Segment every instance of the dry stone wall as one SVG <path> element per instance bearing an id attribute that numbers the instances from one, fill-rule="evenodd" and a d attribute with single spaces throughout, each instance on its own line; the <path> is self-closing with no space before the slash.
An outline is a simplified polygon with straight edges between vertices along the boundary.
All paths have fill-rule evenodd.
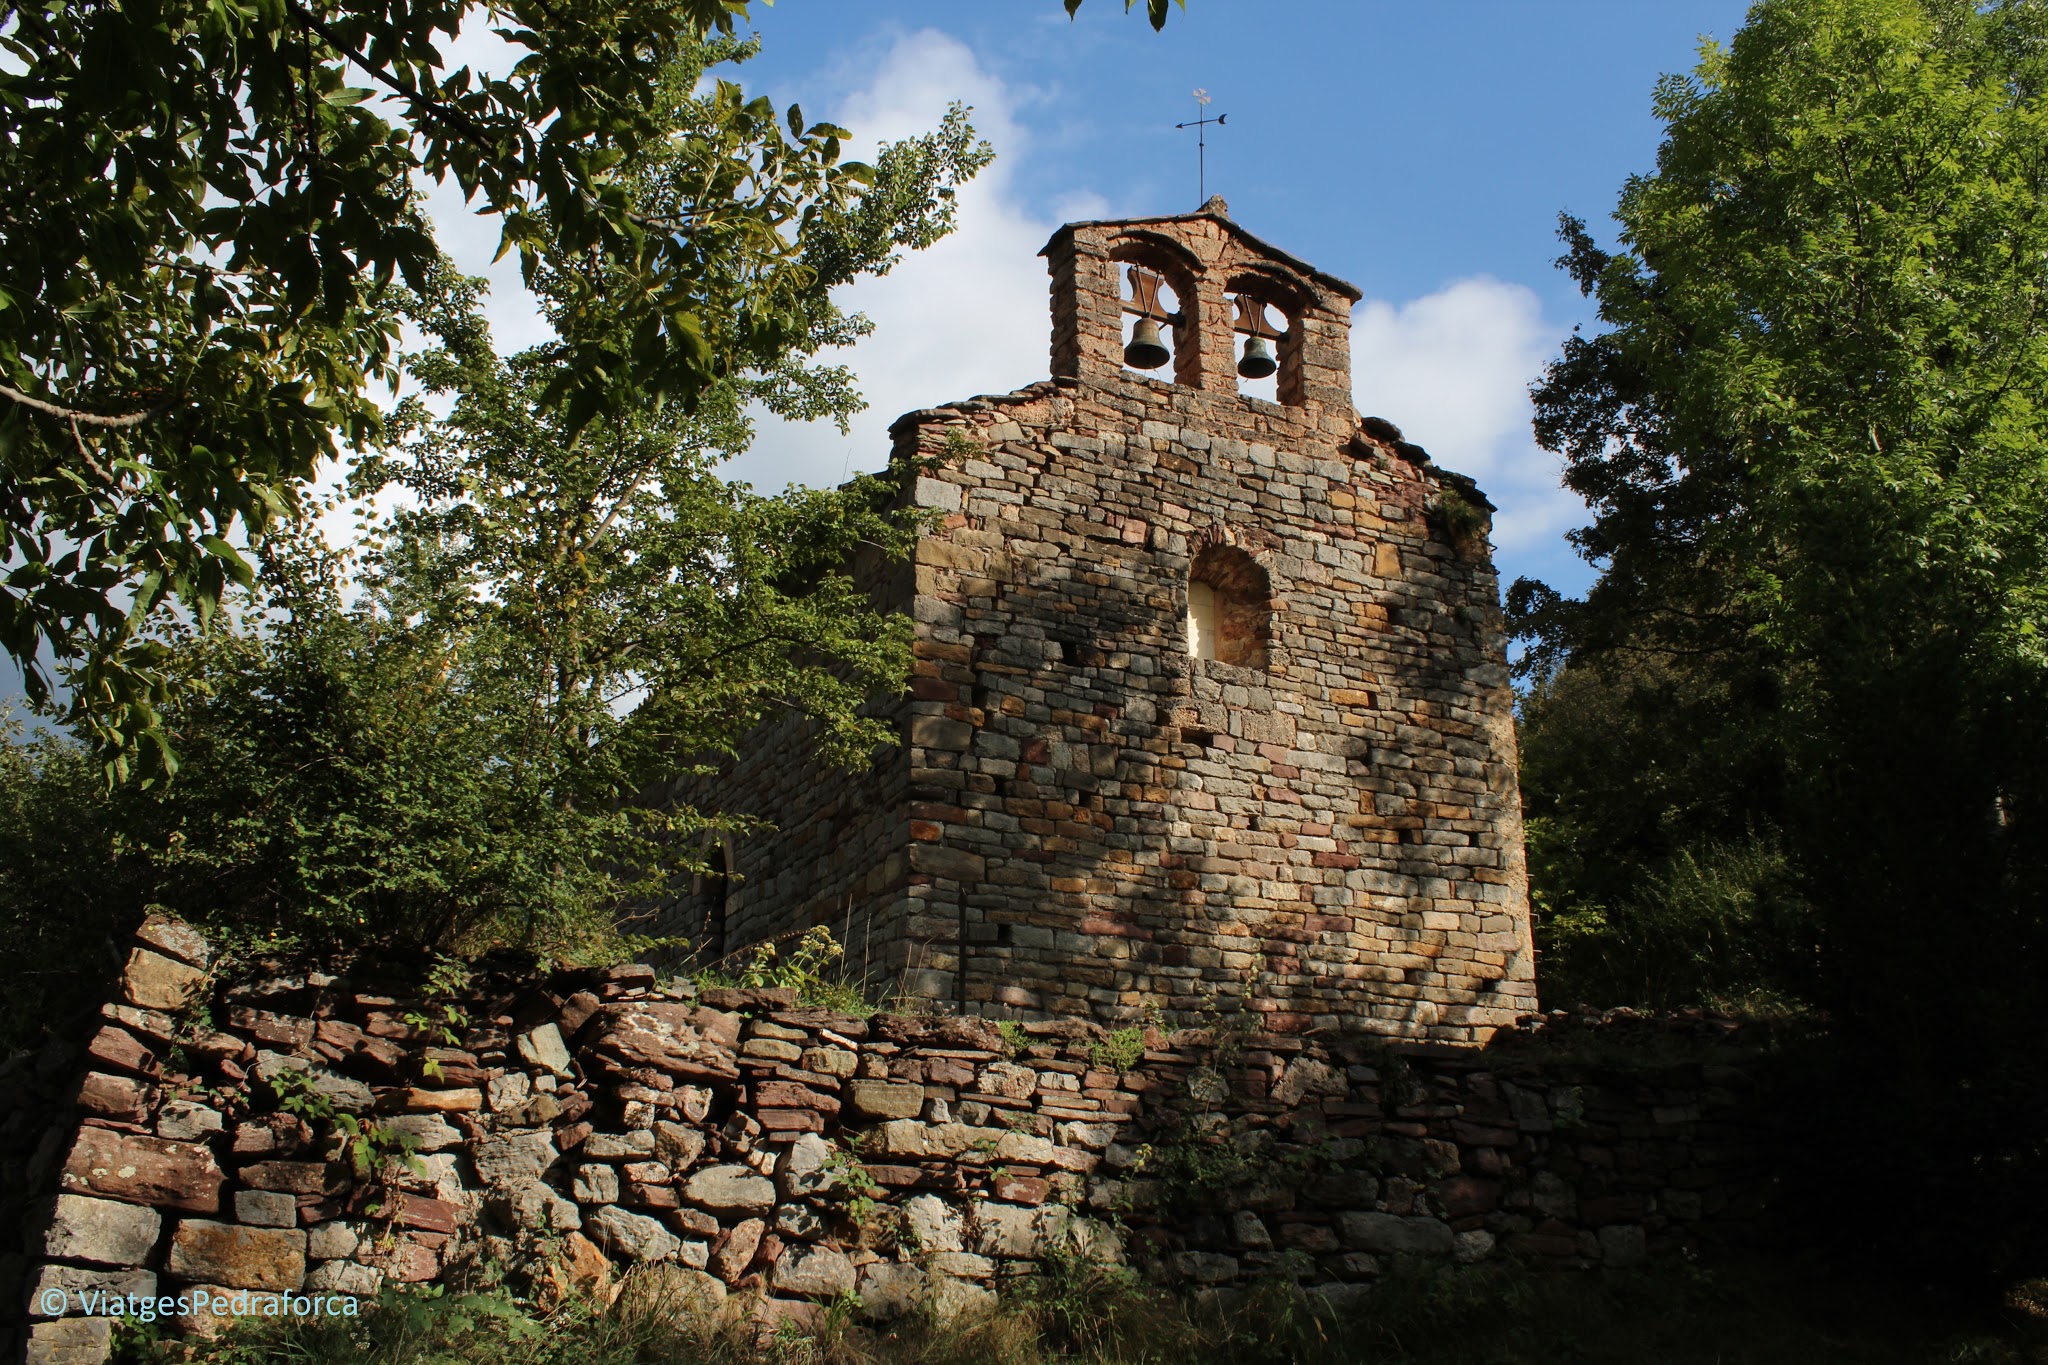
<path id="1" fill-rule="evenodd" d="M 426 999 L 376 974 L 333 975 L 290 962 L 243 963 L 215 981 L 207 944 L 184 925 L 153 919 L 140 930 L 117 998 L 77 1047 L 12 1060 L 0 1074 L 5 1226 L 24 1230 L 0 1277 L 16 1346 L 34 1363 L 104 1359 L 110 1320 L 78 1313 L 82 1294 L 210 1296 L 181 1329 L 213 1332 L 238 1295 L 291 1295 L 301 1312 L 396 1283 L 457 1280 L 484 1255 L 534 1276 L 538 1293 L 605 1292 L 634 1266 L 683 1299 L 771 1324 L 812 1318 L 822 1302 L 854 1293 L 871 1316 L 973 1310 L 1052 1253 L 1124 1262 L 1161 1283 L 1225 1289 L 1280 1275 L 1347 1301 L 1406 1259 L 1476 1260 L 1512 1252 L 1572 1265 L 1627 1265 L 1672 1248 L 1745 1234 L 1765 1206 L 1769 1147 L 1743 1070 L 1688 1036 L 1652 1070 L 1560 1068 L 1554 1030 L 1501 1038 L 1492 1049 L 1392 1048 L 1251 1030 L 1245 1017 L 1200 1030 L 1108 1032 L 1079 1020 L 1007 1024 L 959 1016 L 848 1016 L 801 1008 L 788 990 L 698 990 L 639 965 L 539 976 L 484 962 L 458 999 Z M 379 1161 L 353 1162 L 341 1116 L 378 1128 Z M 50 1290 L 63 1291 L 70 1312 L 44 1313 Z"/>

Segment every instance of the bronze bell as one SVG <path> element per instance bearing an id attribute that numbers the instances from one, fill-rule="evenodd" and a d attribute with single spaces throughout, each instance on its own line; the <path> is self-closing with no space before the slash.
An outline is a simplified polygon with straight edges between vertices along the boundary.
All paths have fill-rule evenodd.
<path id="1" fill-rule="evenodd" d="M 1123 351 L 1124 363 L 1134 369 L 1151 370 L 1163 366 L 1170 358 L 1170 351 L 1161 343 L 1158 324 L 1150 318 L 1140 318 L 1135 327 L 1132 338 Z"/>
<path id="2" fill-rule="evenodd" d="M 1238 376 L 1250 380 L 1263 379 L 1275 373 L 1278 366 L 1267 338 L 1255 335 L 1248 338 L 1243 354 L 1236 367 Z"/>

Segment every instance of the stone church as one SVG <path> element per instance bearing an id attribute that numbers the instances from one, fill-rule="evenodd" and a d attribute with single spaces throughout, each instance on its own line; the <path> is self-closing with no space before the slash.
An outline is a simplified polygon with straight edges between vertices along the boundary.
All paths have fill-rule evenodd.
<path id="1" fill-rule="evenodd" d="M 1192 215 L 1068 224 L 1043 248 L 1051 276 L 1051 378 L 1021 390 L 909 413 L 891 427 L 895 458 L 945 457 L 906 494 L 940 518 L 908 563 L 871 573 L 870 590 L 916 620 L 914 678 L 899 706 L 901 744 L 855 774 L 807 763 L 795 727 L 764 731 L 716 782 L 689 785 L 689 799 L 766 818 L 776 832 L 716 851 L 721 867 L 668 922 L 716 954 L 824 923 L 846 944 L 848 965 L 884 985 L 981 1013 L 1086 1016 L 1108 1023 L 1250 1005 L 1272 1031 L 1327 1030 L 1474 1043 L 1536 1005 L 1504 626 L 1487 541 L 1489 505 L 1469 480 L 1438 468 L 1391 423 L 1353 410 L 1348 321 L 1360 291 L 1243 231 L 1215 198 Z"/>

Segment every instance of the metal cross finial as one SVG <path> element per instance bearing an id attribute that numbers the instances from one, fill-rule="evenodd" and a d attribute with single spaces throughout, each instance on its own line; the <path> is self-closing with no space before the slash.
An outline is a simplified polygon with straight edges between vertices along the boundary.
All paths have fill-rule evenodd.
<path id="1" fill-rule="evenodd" d="M 1206 201 L 1205 166 L 1206 126 L 1213 124 L 1220 127 L 1225 124 L 1227 115 L 1220 114 L 1212 118 L 1206 116 L 1206 108 L 1212 101 L 1205 88 L 1198 87 L 1192 93 L 1203 116 L 1174 125 L 1177 130 L 1192 126 L 1198 128 L 1198 201 Z"/>

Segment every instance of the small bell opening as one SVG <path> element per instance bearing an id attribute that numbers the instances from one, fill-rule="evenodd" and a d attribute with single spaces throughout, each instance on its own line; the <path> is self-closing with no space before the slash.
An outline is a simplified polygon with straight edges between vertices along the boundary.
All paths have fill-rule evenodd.
<path id="1" fill-rule="evenodd" d="M 1279 369 L 1276 344 L 1291 323 L 1285 315 L 1265 300 L 1244 291 L 1228 296 L 1235 307 L 1233 331 L 1242 343 L 1235 369 L 1239 380 L 1238 392 L 1244 396 L 1277 402 L 1277 373 Z"/>
<path id="2" fill-rule="evenodd" d="M 1166 366 L 1173 358 L 1173 354 L 1161 326 L 1176 321 L 1178 301 L 1162 276 L 1132 264 L 1126 271 L 1127 296 L 1123 303 L 1126 328 L 1126 340 L 1122 353 L 1123 364 L 1136 371 L 1154 371 Z"/>

